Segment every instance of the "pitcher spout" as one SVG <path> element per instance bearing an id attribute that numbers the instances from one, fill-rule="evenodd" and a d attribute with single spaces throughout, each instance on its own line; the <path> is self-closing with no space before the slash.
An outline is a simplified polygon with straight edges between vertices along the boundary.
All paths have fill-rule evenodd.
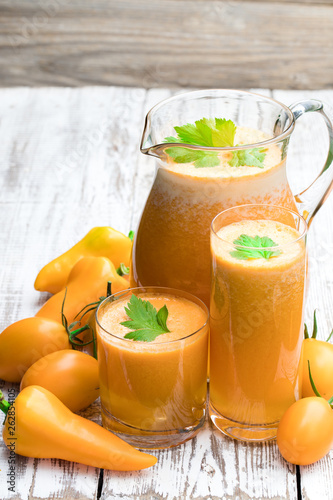
<path id="1" fill-rule="evenodd" d="M 158 124 L 154 123 L 155 114 L 155 110 L 153 107 L 146 116 L 145 120 L 144 129 L 142 135 L 140 146 L 140 150 L 143 154 L 155 157 L 155 158 L 164 159 L 165 155 L 165 146 L 159 136 L 160 135 L 157 128 Z"/>
<path id="2" fill-rule="evenodd" d="M 149 116 L 149 112 L 146 116 L 145 121 L 144 128 L 141 139 L 140 148 L 141 153 L 148 155 L 156 156 L 152 153 L 152 148 L 154 148 L 154 145 L 152 140 L 151 131 L 151 126 Z"/>

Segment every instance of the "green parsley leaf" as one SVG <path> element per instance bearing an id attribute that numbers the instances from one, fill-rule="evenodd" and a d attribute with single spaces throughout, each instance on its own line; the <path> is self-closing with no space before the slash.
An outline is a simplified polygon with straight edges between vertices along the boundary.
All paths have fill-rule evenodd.
<path id="1" fill-rule="evenodd" d="M 252 237 L 245 234 L 241 234 L 237 239 L 232 242 L 236 245 L 236 250 L 231 252 L 230 251 L 230 255 L 240 260 L 243 260 L 261 258 L 269 259 L 271 257 L 276 256 L 281 254 L 280 250 L 273 251 L 271 250 L 264 250 L 264 248 L 277 246 L 277 244 L 270 238 L 266 236 L 262 237 L 258 236 Z"/>
<path id="2" fill-rule="evenodd" d="M 124 263 L 120 263 L 120 265 L 116 270 L 117 274 L 121 276 L 128 275 L 129 273 L 129 267 L 125 266 L 125 264 Z"/>
<path id="3" fill-rule="evenodd" d="M 230 120 L 218 118 L 203 118 L 197 121 L 193 124 L 189 124 L 173 127 L 177 133 L 177 137 L 171 136 L 165 138 L 165 142 L 183 143 L 200 146 L 211 147 L 220 147 L 233 146 L 236 127 L 234 123 Z M 195 168 L 212 167 L 217 166 L 219 163 L 217 152 L 211 151 L 192 150 L 179 147 L 173 147 L 166 150 L 176 163 L 194 163 Z"/>
<path id="4" fill-rule="evenodd" d="M 128 237 L 132 242 L 134 238 L 134 236 L 135 234 L 133 230 L 130 230 L 128 236 Z"/>
<path id="5" fill-rule="evenodd" d="M 195 168 L 209 167 L 213 167 L 219 165 L 219 160 L 216 152 L 205 151 L 197 150 L 193 150 L 181 147 L 174 147 L 170 148 L 167 148 L 166 151 L 174 160 L 177 163 L 194 163 Z"/>
<path id="6" fill-rule="evenodd" d="M 157 312 L 154 306 L 148 301 L 143 300 L 132 293 L 130 300 L 124 310 L 131 320 L 122 322 L 120 324 L 134 331 L 125 334 L 125 338 L 131 339 L 137 341 L 151 342 L 159 335 L 169 332 L 167 325 L 168 310 L 165 304 L 158 312 Z"/>
<path id="7" fill-rule="evenodd" d="M 263 162 L 265 158 L 266 154 L 263 149 L 255 148 L 251 149 L 248 149 L 233 151 L 233 155 L 232 159 L 228 162 L 230 166 L 234 167 L 245 166 L 252 166 L 262 168 L 264 168 Z"/>
<path id="8" fill-rule="evenodd" d="M 189 124 L 173 127 L 177 133 L 177 137 L 170 136 L 165 138 L 164 142 L 175 142 L 210 147 L 232 147 L 234 144 L 234 138 L 236 130 L 235 124 L 230 120 L 219 118 L 203 118 L 196 121 L 195 124 Z"/>
<path id="9" fill-rule="evenodd" d="M 179 141 L 179 139 L 175 137 L 171 136 L 167 137 L 164 140 L 165 143 L 178 143 Z"/>
<path id="10" fill-rule="evenodd" d="M 213 140 L 213 145 L 216 147 L 232 147 L 234 144 L 234 139 L 236 131 L 236 125 L 230 120 L 215 118 L 215 122 L 216 130 L 213 130 L 212 134 Z"/>
<path id="11" fill-rule="evenodd" d="M 184 143 L 192 145 L 210 147 L 233 147 L 236 130 L 236 126 L 232 120 L 228 120 L 224 118 L 202 118 L 193 124 L 189 124 L 174 127 L 178 137 L 172 136 L 166 137 L 164 142 L 179 143 Z M 212 167 L 219 165 L 218 152 L 210 151 L 191 150 L 179 147 L 173 147 L 166 150 L 176 163 L 194 163 L 195 168 Z M 252 166 L 264 168 L 263 164 L 266 154 L 263 149 L 255 148 L 235 151 L 234 150 L 232 159 L 228 162 L 230 166 L 234 167 L 245 166 Z"/>
<path id="12" fill-rule="evenodd" d="M 173 127 L 177 133 L 179 139 L 175 142 L 180 142 L 190 144 L 202 146 L 213 146 L 212 137 L 212 129 L 214 126 L 214 121 L 211 119 L 203 118 L 195 122 L 195 124 L 188 124 L 181 126 Z"/>

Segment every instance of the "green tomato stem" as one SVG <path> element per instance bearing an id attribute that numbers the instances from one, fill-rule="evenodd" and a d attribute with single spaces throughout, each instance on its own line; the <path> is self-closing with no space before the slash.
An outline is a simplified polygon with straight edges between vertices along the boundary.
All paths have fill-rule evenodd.
<path id="1" fill-rule="evenodd" d="M 333 328 L 329 336 L 326 340 L 326 342 L 329 342 L 333 334 Z"/>
<path id="2" fill-rule="evenodd" d="M 74 350 L 76 345 L 82 347 L 90 344 L 93 343 L 93 356 L 96 360 L 97 358 L 97 341 L 95 333 L 93 328 L 87 324 L 86 325 L 72 332 L 69 331 L 69 340 Z M 91 330 L 92 334 L 92 340 L 85 342 L 78 338 L 77 337 L 78 334 L 87 330 Z"/>
<path id="3" fill-rule="evenodd" d="M 0 409 L 6 416 L 11 405 L 9 402 L 4 399 L 4 396 L 1 390 L 0 391 Z"/>
<path id="4" fill-rule="evenodd" d="M 107 284 L 107 294 L 108 295 L 99 297 L 99 300 L 95 302 L 88 304 L 81 309 L 76 315 L 74 319 L 79 317 L 80 314 L 83 313 L 80 317 L 79 320 L 80 322 L 84 316 L 88 313 L 95 309 L 97 309 L 101 302 L 111 295 L 112 295 L 112 291 L 111 289 L 112 285 L 112 281 L 108 281 Z"/>
<path id="5" fill-rule="evenodd" d="M 86 325 L 82 327 L 73 331 L 69 332 L 69 337 L 71 342 L 73 339 L 77 340 L 79 339 L 76 339 L 77 335 L 86 330 L 89 329 L 89 325 Z"/>
<path id="6" fill-rule="evenodd" d="M 310 382 L 313 390 L 317 397 L 322 397 L 318 391 L 313 380 L 310 367 L 310 362 L 308 359 L 308 367 Z"/>
<path id="7" fill-rule="evenodd" d="M 79 320 L 83 320 L 81 319 L 90 311 L 97 308 L 102 298 L 101 297 L 98 301 L 91 303 L 88 304 L 81 309 L 76 315 L 74 319 L 78 317 L 84 310 L 84 313 L 80 316 Z M 104 297 L 103 298 L 104 300 Z M 90 309 L 87 309 L 88 308 Z"/>
<path id="8" fill-rule="evenodd" d="M 93 345 L 93 356 L 96 360 L 97 358 L 97 341 L 95 333 L 94 328 L 91 328 L 92 332 L 93 340 L 92 339 Z"/>
<path id="9" fill-rule="evenodd" d="M 315 339 L 316 339 L 318 330 L 317 323 L 316 312 L 316 308 L 314 311 L 313 328 L 312 338 Z"/>
<path id="10" fill-rule="evenodd" d="M 67 286 L 65 289 L 64 298 L 62 303 L 61 314 L 62 319 L 62 323 L 66 330 L 68 330 L 68 324 L 67 319 L 64 313 L 64 307 L 67 294 Z"/>

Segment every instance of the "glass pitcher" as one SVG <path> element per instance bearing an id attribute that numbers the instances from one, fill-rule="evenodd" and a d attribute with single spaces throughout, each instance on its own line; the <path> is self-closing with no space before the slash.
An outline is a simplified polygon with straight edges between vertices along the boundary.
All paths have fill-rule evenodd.
<path id="1" fill-rule="evenodd" d="M 213 219 L 218 213 L 233 206 L 247 204 L 266 204 L 281 205 L 298 211 L 309 223 L 329 195 L 333 180 L 333 135 L 332 124 L 325 111 L 327 106 L 317 100 L 304 100 L 288 107 L 270 98 L 244 91 L 215 89 L 196 91 L 181 94 L 163 101 L 151 109 L 147 115 L 140 149 L 143 153 L 157 158 L 156 175 L 141 218 L 134 242 L 132 258 L 131 286 L 144 286 L 151 285 L 172 287 L 190 292 L 209 305 L 210 287 L 210 226 Z M 309 188 L 293 197 L 286 175 L 286 162 L 289 140 L 298 118 L 308 112 L 318 112 L 324 117 L 329 134 L 329 150 L 326 162 L 321 172 Z M 237 127 L 234 147 L 210 147 L 185 143 L 171 137 L 175 135 L 175 127 L 194 123 L 203 118 L 232 120 Z"/>

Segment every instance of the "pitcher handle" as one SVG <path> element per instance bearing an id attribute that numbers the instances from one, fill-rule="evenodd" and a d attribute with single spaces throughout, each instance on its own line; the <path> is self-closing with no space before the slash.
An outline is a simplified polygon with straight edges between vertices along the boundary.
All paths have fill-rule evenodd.
<path id="1" fill-rule="evenodd" d="M 297 207 L 299 212 L 307 222 L 310 225 L 315 214 L 316 214 L 328 197 L 333 187 L 333 131 L 332 122 L 325 112 L 327 105 L 317 100 L 311 99 L 309 100 L 303 100 L 290 106 L 295 121 L 301 116 L 308 112 L 317 112 L 321 114 L 325 121 L 329 135 L 329 149 L 326 161 L 323 168 L 319 174 L 309 187 L 295 196 Z"/>

